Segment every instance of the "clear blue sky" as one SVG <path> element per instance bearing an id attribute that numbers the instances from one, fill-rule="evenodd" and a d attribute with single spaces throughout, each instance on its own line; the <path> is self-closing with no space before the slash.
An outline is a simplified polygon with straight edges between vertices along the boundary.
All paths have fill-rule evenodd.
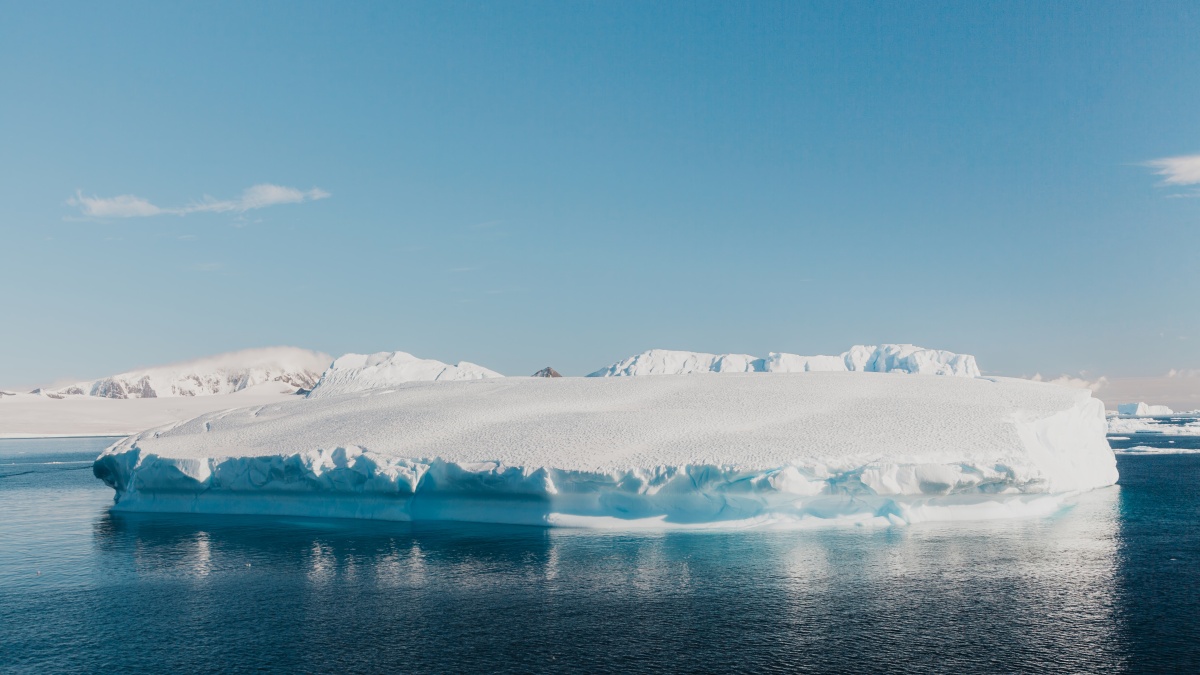
<path id="1" fill-rule="evenodd" d="M 468 359 L 513 375 L 550 365 L 576 375 L 651 347 L 710 351 L 836 353 L 855 343 L 906 342 L 976 354 L 987 372 L 1158 376 L 1170 369 L 1200 368 L 1200 200 L 1188 156 L 1200 154 L 1200 4 L 1086 2 L 1057 3 L 561 3 L 0 3 L 0 385 L 31 385 L 254 346 L 293 344 L 335 354 L 399 349 L 444 360 Z M 1145 162 L 1183 156 L 1174 166 Z"/>

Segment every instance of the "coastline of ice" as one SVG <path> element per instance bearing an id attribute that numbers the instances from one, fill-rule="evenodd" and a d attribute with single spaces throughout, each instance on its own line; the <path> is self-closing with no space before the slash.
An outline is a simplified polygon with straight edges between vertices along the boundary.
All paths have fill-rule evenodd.
<path id="1" fill-rule="evenodd" d="M 1087 392 L 1019 379 L 912 378 L 870 373 L 809 373 L 719 377 L 587 378 L 512 378 L 426 383 L 215 413 L 125 439 L 104 452 L 94 463 L 94 474 L 116 490 L 116 510 L 270 514 L 396 520 L 449 520 L 586 527 L 791 527 L 831 523 L 894 524 L 931 520 L 995 518 L 1050 513 L 1074 493 L 1115 483 L 1117 475 L 1101 403 Z"/>
<path id="2" fill-rule="evenodd" d="M 1107 420 L 1109 434 L 1119 434 L 1123 435 L 1151 433 L 1178 436 L 1200 436 L 1200 419 L 1182 424 L 1166 424 L 1155 418 L 1132 418 L 1112 417 Z M 1189 419 L 1186 417 L 1181 417 L 1177 419 Z"/>
<path id="3" fill-rule="evenodd" d="M 1115 450 L 1115 454 L 1138 455 L 1171 455 L 1194 454 L 1200 454 L 1200 449 L 1190 448 L 1180 448 L 1138 445 L 1127 448 Z"/>

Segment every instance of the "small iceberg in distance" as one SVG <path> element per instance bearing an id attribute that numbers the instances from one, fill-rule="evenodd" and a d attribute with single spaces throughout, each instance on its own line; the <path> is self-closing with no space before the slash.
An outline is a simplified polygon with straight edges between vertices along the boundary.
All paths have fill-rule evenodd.
<path id="1" fill-rule="evenodd" d="M 1135 403 L 1129 403 L 1119 404 L 1117 412 L 1120 416 L 1141 417 L 1168 416 L 1173 414 L 1173 410 L 1167 406 L 1163 405 L 1149 405 L 1143 402 L 1137 402 Z"/>
<path id="2" fill-rule="evenodd" d="M 395 520 L 447 520 L 603 528 L 794 527 L 834 524 L 897 524 L 924 521 L 997 518 L 1050 513 L 1079 491 L 1111 485 L 1117 480 L 1115 457 L 1107 442 L 1104 406 L 1087 391 L 1009 378 L 895 376 L 873 371 L 808 372 L 748 371 L 716 377 L 504 377 L 470 363 L 451 366 L 398 353 L 335 360 L 309 398 L 216 413 L 131 436 L 108 449 L 94 463 L 94 474 L 116 490 L 114 510 L 287 515 Z M 896 365 L 904 372 L 977 372 L 973 358 L 929 358 L 883 346 L 852 363 Z"/>

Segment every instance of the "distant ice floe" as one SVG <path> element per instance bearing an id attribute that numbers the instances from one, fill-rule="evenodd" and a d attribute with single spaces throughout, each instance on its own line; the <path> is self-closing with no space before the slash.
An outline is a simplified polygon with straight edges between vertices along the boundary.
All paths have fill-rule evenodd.
<path id="1" fill-rule="evenodd" d="M 857 345 L 837 356 L 807 356 L 772 352 L 765 358 L 742 354 L 715 354 L 655 349 L 633 356 L 591 373 L 589 377 L 615 377 L 671 374 L 772 372 L 779 373 L 814 372 L 899 372 L 917 374 L 980 377 L 980 372 L 974 357 L 942 350 L 927 349 L 907 344 L 886 344 L 879 346 Z"/>
<path id="2" fill-rule="evenodd" d="M 1200 436 L 1200 420 L 1187 422 L 1186 418 L 1180 417 L 1176 423 L 1169 423 L 1153 418 L 1136 418 L 1108 417 L 1107 422 L 1109 434 L 1127 436 L 1133 434 L 1145 434 L 1149 433 L 1173 436 Z"/>
<path id="3" fill-rule="evenodd" d="M 866 372 L 814 372 L 763 377 L 496 378 L 480 367 L 446 366 L 424 382 L 409 380 L 395 387 L 397 374 L 418 371 L 414 356 L 356 356 L 329 370 L 311 398 L 210 414 L 131 437 L 106 450 L 94 463 L 94 474 L 116 490 L 115 510 L 270 514 L 398 520 L 449 520 L 583 527 L 798 527 L 829 524 L 899 524 L 928 520 L 978 519 L 1050 513 L 1077 492 L 1114 484 L 1117 474 L 1101 403 L 1085 391 L 1023 380 L 958 377 L 902 378 Z M 389 385 L 365 391 L 358 388 L 367 383 Z M 334 394 L 343 381 L 350 392 Z"/>
<path id="4" fill-rule="evenodd" d="M 1115 450 L 1115 454 L 1134 455 L 1161 454 L 1169 455 L 1186 454 L 1200 454 L 1200 449 L 1192 448 L 1156 447 L 1139 445 L 1128 448 Z"/>

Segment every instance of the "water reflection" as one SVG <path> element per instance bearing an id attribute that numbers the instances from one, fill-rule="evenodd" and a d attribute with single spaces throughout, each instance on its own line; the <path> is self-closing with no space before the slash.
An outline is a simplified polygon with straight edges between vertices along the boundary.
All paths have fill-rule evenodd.
<path id="1" fill-rule="evenodd" d="M 270 657 L 298 665 L 344 653 L 347 639 L 364 645 L 361 666 L 438 670 L 439 664 L 492 670 L 501 662 L 519 670 L 586 661 L 596 670 L 621 670 L 669 659 L 681 668 L 896 669 L 983 670 L 1101 670 L 1123 665 L 1117 592 L 1119 489 L 1087 494 L 1070 512 L 1053 519 L 845 531 L 618 534 L 486 525 L 331 522 L 221 517 L 106 514 L 95 522 L 94 543 L 117 582 L 138 580 L 122 592 L 136 597 L 152 587 L 168 592 L 180 606 L 178 619 L 187 624 L 234 625 L 270 636 L 267 645 L 290 644 L 294 652 L 275 649 Z"/>
<path id="2" fill-rule="evenodd" d="M 1200 526 L 1200 456 L 1120 457 L 1121 487 L 1084 494 L 1069 512 L 1039 520 L 825 531 L 621 534 L 511 527 L 154 515 L 110 514 L 111 494 L 83 472 L 60 469 L 75 456 L 20 457 L 38 472 L 5 478 L 0 493 L 0 629 L 0 665 L 33 672 L 73 670 L 83 658 L 96 669 L 120 671 L 202 670 L 337 671 L 623 671 L 641 668 L 705 671 L 1020 671 L 1200 670 Z"/>
<path id="3" fill-rule="evenodd" d="M 1119 617 L 1120 640 L 1134 668 L 1145 672 L 1200 672 L 1200 595 L 1200 502 L 1196 488 L 1200 481 L 1200 459 L 1193 455 L 1118 457 L 1122 485 L 1117 545 L 1115 614 Z"/>

